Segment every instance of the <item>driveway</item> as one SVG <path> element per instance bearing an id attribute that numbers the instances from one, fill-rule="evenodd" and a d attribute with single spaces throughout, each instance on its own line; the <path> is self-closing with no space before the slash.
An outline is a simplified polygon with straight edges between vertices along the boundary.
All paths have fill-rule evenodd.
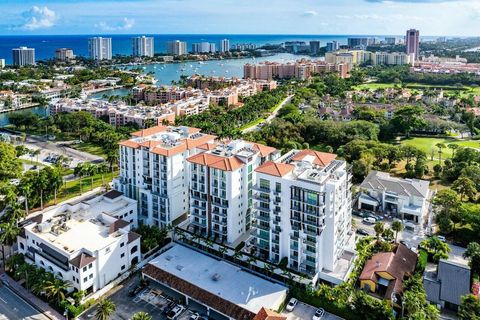
<path id="1" fill-rule="evenodd" d="M 4 285 L 0 284 L 0 320 L 17 319 L 40 320 L 50 320 L 47 317 L 34 308 Z"/>
<path id="2" fill-rule="evenodd" d="M 299 301 L 297 305 L 293 311 L 292 312 L 284 311 L 282 315 L 287 317 L 287 320 L 311 320 L 314 314 L 315 314 L 316 308 L 314 307 Z M 327 312 L 326 311 L 322 319 L 323 320 L 340 320 L 344 318 L 342 318 Z"/>
<path id="3" fill-rule="evenodd" d="M 271 122 L 277 115 L 280 109 L 286 104 L 290 103 L 294 95 L 290 95 L 282 101 L 277 107 L 265 120 L 258 124 L 248 128 L 244 129 L 242 133 L 246 133 L 254 131 L 259 130 L 263 124 Z"/>

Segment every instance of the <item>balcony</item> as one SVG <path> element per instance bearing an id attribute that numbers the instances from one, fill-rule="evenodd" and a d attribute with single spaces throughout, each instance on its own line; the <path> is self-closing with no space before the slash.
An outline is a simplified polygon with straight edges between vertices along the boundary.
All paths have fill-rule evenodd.
<path id="1" fill-rule="evenodd" d="M 259 186 L 253 186 L 253 188 L 252 189 L 256 191 L 265 193 L 269 193 L 272 191 L 268 188 L 266 188 Z"/>
<path id="2" fill-rule="evenodd" d="M 270 217 L 268 216 L 261 215 L 257 215 L 256 218 L 258 220 L 264 221 L 266 222 L 270 222 Z"/>

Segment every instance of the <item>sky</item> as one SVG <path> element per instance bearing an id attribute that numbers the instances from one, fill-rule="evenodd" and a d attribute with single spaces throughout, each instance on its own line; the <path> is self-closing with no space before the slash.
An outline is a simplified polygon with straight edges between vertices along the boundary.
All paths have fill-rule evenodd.
<path id="1" fill-rule="evenodd" d="M 476 36 L 480 30 L 480 0 L 284 0 L 42 0 L 0 0 L 0 35 L 19 35 L 40 34 L 44 35 L 65 34 L 268 34 L 297 34 L 340 35 L 344 34 L 379 35 L 403 35 L 406 29 L 413 28 L 421 30 L 421 34 L 427 36 Z"/>

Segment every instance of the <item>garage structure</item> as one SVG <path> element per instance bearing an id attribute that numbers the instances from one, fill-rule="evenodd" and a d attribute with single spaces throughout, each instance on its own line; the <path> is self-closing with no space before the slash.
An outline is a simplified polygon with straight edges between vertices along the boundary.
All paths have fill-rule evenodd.
<path id="1" fill-rule="evenodd" d="M 263 307 L 273 310 L 278 310 L 286 299 L 288 289 L 284 286 L 261 278 L 239 268 L 225 261 L 211 257 L 176 243 L 174 246 L 147 264 L 142 271 L 142 276 L 152 282 L 167 294 L 182 301 L 193 309 L 202 311 L 214 319 L 252 320 Z"/>

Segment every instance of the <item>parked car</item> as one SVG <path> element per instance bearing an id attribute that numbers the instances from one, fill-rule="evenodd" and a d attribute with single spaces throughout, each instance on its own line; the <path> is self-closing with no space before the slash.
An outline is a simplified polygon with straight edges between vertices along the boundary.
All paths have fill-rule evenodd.
<path id="1" fill-rule="evenodd" d="M 360 235 L 366 236 L 369 235 L 368 231 L 367 231 L 364 229 L 360 228 L 356 230 L 356 233 Z"/>
<path id="2" fill-rule="evenodd" d="M 200 319 L 200 315 L 197 313 L 195 313 L 191 315 L 189 319 L 190 320 L 196 320 Z"/>
<path id="3" fill-rule="evenodd" d="M 184 306 L 180 305 L 176 305 L 174 308 L 169 311 L 167 315 L 167 319 L 172 320 L 176 319 L 179 315 L 183 313 L 186 309 Z"/>
<path id="4" fill-rule="evenodd" d="M 299 301 L 295 298 L 291 298 L 288 303 L 286 307 L 286 310 L 291 312 L 292 311 L 293 311 L 298 302 Z"/>
<path id="5" fill-rule="evenodd" d="M 172 301 L 168 302 L 166 306 L 163 308 L 162 313 L 166 315 L 167 314 L 176 306 L 176 303 Z"/>
<path id="6" fill-rule="evenodd" d="M 381 216 L 370 213 L 370 214 L 367 215 L 367 217 L 371 217 L 372 218 L 376 220 L 374 221 L 378 221 L 376 222 L 383 220 L 383 217 Z"/>
<path id="7" fill-rule="evenodd" d="M 319 308 L 319 310 L 318 308 L 312 318 L 312 320 L 321 320 L 323 317 L 325 313 L 324 309 L 323 308 Z"/>
<path id="8" fill-rule="evenodd" d="M 354 210 L 353 209 L 352 214 L 359 217 L 364 217 L 364 213 L 360 211 Z"/>
<path id="9" fill-rule="evenodd" d="M 377 222 L 376 219 L 375 219 L 371 217 L 367 217 L 362 219 L 363 223 L 368 224 L 375 224 Z"/>
<path id="10" fill-rule="evenodd" d="M 440 241 L 445 242 L 446 242 L 446 238 L 445 237 L 441 235 L 438 235 L 436 236 Z"/>

